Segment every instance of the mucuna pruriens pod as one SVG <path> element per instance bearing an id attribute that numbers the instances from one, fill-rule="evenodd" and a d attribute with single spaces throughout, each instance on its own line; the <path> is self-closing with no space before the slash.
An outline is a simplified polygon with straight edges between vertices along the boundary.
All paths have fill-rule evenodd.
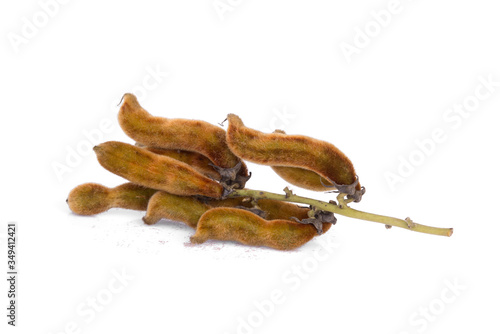
<path id="1" fill-rule="evenodd" d="M 136 97 L 132 94 L 127 93 L 123 97 L 123 102 L 119 112 L 118 118 L 120 126 L 127 135 L 139 143 L 147 146 L 168 149 L 175 149 L 196 152 L 205 156 L 217 167 L 224 169 L 238 168 L 236 180 L 230 180 L 229 185 L 234 185 L 239 188 L 243 188 L 248 178 L 248 171 L 246 165 L 236 156 L 231 151 L 227 146 L 226 141 L 226 132 L 221 128 L 204 121 L 199 120 L 179 119 L 170 119 L 153 116 L 141 107 Z"/>
<path id="2" fill-rule="evenodd" d="M 316 191 L 327 191 L 334 187 L 332 183 L 329 182 L 318 174 L 312 171 L 303 168 L 295 167 L 271 166 L 272 170 L 277 174 L 283 179 L 293 185 L 298 186 L 305 189 Z"/>
<path id="3" fill-rule="evenodd" d="M 243 197 L 239 198 L 229 198 L 221 200 L 214 200 L 204 199 L 194 196 L 182 196 L 171 194 L 163 191 L 159 191 L 150 198 L 146 214 L 142 221 L 149 225 L 154 224 L 162 219 L 166 219 L 180 221 L 193 228 L 196 228 L 199 219 L 207 210 L 217 207 L 244 208 L 248 210 L 253 208 L 252 202 Z M 266 213 L 266 219 L 270 220 L 281 219 L 291 219 L 291 217 L 295 217 L 299 219 L 304 219 L 308 218 L 308 208 L 300 207 L 291 203 L 284 202 L 270 199 L 262 199 L 258 201 L 258 208 Z"/>
<path id="4" fill-rule="evenodd" d="M 310 209 L 306 207 L 302 207 L 291 203 L 270 199 L 258 199 L 257 202 L 257 206 L 262 210 L 267 213 L 266 218 L 267 220 L 271 220 L 282 219 L 289 220 L 294 217 L 300 220 L 308 218 L 308 213 Z"/>
<path id="5" fill-rule="evenodd" d="M 151 225 L 156 223 L 162 219 L 167 219 L 182 222 L 191 227 L 196 228 L 199 218 L 208 210 L 214 207 L 251 207 L 250 201 L 245 201 L 245 198 L 229 198 L 221 200 L 202 198 L 195 196 L 181 196 L 172 194 L 162 191 L 158 191 L 150 200 L 148 205 L 146 214 L 143 220 L 146 224 Z"/>
<path id="6" fill-rule="evenodd" d="M 212 207 L 198 198 L 193 196 L 182 196 L 171 194 L 163 191 L 159 191 L 151 197 L 146 214 L 143 218 L 143 220 L 146 224 L 151 225 L 156 223 L 162 219 L 167 219 L 182 222 L 191 227 L 196 228 L 199 218 Z"/>
<path id="7" fill-rule="evenodd" d="M 158 190 L 148 188 L 132 183 L 126 183 L 113 188 L 109 188 L 97 183 L 86 183 L 78 186 L 71 190 L 67 198 L 67 202 L 72 212 L 81 215 L 93 215 L 104 212 L 112 208 L 120 208 L 143 211 L 147 209 L 149 199 Z"/>
<path id="8" fill-rule="evenodd" d="M 156 154 L 167 156 L 174 159 L 178 160 L 187 164 L 202 174 L 206 176 L 215 180 L 220 180 L 221 176 L 211 165 L 212 162 L 207 158 L 199 153 L 188 151 L 170 149 L 166 149 L 150 147 L 145 147 L 145 149 Z"/>
<path id="9" fill-rule="evenodd" d="M 188 165 L 175 159 L 153 153 L 145 149 L 132 145 L 115 141 L 111 141 L 95 146 L 94 150 L 97 156 L 99 163 L 106 169 L 132 182 L 149 188 L 166 191 L 173 194 L 186 196 L 197 195 L 215 198 L 220 198 L 223 196 L 224 188 L 221 184 L 201 174 Z"/>
<path id="10" fill-rule="evenodd" d="M 268 134 L 246 127 L 237 115 L 229 114 L 227 118 L 229 122 L 227 133 L 227 143 L 231 150 L 242 159 L 256 163 L 271 166 L 301 168 L 292 171 L 289 175 L 288 182 L 305 187 L 300 178 L 292 179 L 293 174 L 300 174 L 301 169 L 313 172 L 319 175 L 318 182 L 322 182 L 326 185 L 333 184 L 342 192 L 346 193 L 358 202 L 365 190 L 359 184 L 352 162 L 335 146 L 327 142 L 301 135 L 288 135 L 282 132 Z M 325 186 L 323 190 L 330 190 Z M 316 186 L 310 190 L 316 190 Z"/>
<path id="11" fill-rule="evenodd" d="M 317 233 L 316 229 L 311 225 L 307 224 L 302 224 L 285 219 L 267 220 L 253 213 L 243 209 L 219 207 L 211 209 L 204 213 L 198 222 L 195 234 L 191 238 L 191 242 L 196 243 L 203 243 L 209 239 L 235 241 L 246 245 L 257 246 L 263 246 L 281 250 L 290 250 L 301 246 L 312 239 Z M 329 222 L 322 225 L 325 232 L 332 226 Z"/>

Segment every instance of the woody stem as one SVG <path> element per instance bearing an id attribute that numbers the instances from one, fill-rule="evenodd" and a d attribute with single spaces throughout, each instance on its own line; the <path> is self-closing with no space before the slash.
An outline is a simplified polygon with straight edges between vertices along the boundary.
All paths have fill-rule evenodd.
<path id="1" fill-rule="evenodd" d="M 346 203 L 342 203 L 340 195 L 339 198 L 339 205 L 299 196 L 295 195 L 290 191 L 285 190 L 286 194 L 279 194 L 263 191 L 248 189 L 234 189 L 227 197 L 250 197 L 254 199 L 271 199 L 289 202 L 300 203 L 310 205 L 318 209 L 335 213 L 341 215 L 353 218 L 381 223 L 389 226 L 393 226 L 417 232 L 443 236 L 451 236 L 453 232 L 453 228 L 441 228 L 424 225 L 401 219 L 375 214 L 356 210 L 348 207 Z"/>

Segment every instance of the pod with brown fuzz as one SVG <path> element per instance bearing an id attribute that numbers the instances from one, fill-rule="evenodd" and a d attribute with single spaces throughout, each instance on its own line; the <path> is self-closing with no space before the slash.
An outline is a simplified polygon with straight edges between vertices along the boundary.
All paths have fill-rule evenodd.
<path id="1" fill-rule="evenodd" d="M 217 180 L 221 179 L 220 175 L 214 168 L 211 161 L 203 155 L 195 152 L 180 150 L 170 149 L 166 149 L 150 147 L 143 147 L 143 148 L 155 154 L 162 155 L 178 160 L 187 164 L 196 170 L 200 173 L 212 179 Z"/>
<path id="2" fill-rule="evenodd" d="M 316 191 L 328 191 L 334 189 L 334 185 L 326 180 L 316 173 L 312 171 L 302 168 L 294 167 L 274 166 L 270 166 L 276 174 L 277 174 L 283 179 L 293 185 L 298 186 L 305 189 Z"/>
<path id="3" fill-rule="evenodd" d="M 167 219 L 182 222 L 191 227 L 196 228 L 199 218 L 208 210 L 214 207 L 231 207 L 244 206 L 250 208 L 251 206 L 249 201 L 244 201 L 244 198 L 230 198 L 222 200 L 217 200 L 201 198 L 196 196 L 182 196 L 171 194 L 163 191 L 159 191 L 150 198 L 146 214 L 143 218 L 144 222 L 149 225 L 155 224 L 162 219 Z"/>
<path id="4" fill-rule="evenodd" d="M 365 189 L 360 186 L 353 164 L 346 155 L 332 144 L 310 137 L 299 135 L 288 135 L 281 131 L 268 134 L 246 127 L 242 121 L 237 115 L 229 114 L 227 118 L 229 122 L 227 133 L 227 143 L 231 150 L 242 159 L 252 162 L 278 168 L 278 175 L 284 175 L 288 182 L 301 187 L 312 190 L 331 190 L 330 185 L 347 194 L 356 201 L 360 201 Z M 323 182 L 324 186 L 318 187 Z"/>
<path id="5" fill-rule="evenodd" d="M 78 186 L 71 190 L 68 196 L 67 201 L 69 207 L 75 214 L 84 215 L 93 215 L 104 212 L 112 208 L 120 208 L 145 211 L 147 208 L 149 199 L 158 191 L 131 183 L 126 183 L 113 188 L 109 188 L 96 183 L 86 183 Z"/>
<path id="6" fill-rule="evenodd" d="M 141 144 L 151 147 L 190 151 L 199 153 L 206 157 L 216 166 L 223 169 L 229 169 L 236 168 L 234 180 L 223 180 L 229 185 L 233 185 L 239 188 L 243 188 L 246 182 L 249 177 L 246 165 L 235 155 L 231 151 L 227 146 L 226 141 L 226 132 L 221 128 L 201 120 L 171 119 L 153 116 L 141 107 L 136 97 L 132 94 L 127 93 L 123 97 L 123 102 L 120 109 L 118 117 L 119 123 L 124 132 L 131 138 Z"/>
<path id="7" fill-rule="evenodd" d="M 308 213 L 310 210 L 309 208 L 296 205 L 292 203 L 286 202 L 270 199 L 258 199 L 257 202 L 257 206 L 262 210 L 267 213 L 266 220 L 284 219 L 289 220 L 294 217 L 300 220 L 308 218 Z"/>
<path id="8" fill-rule="evenodd" d="M 99 163 L 107 170 L 124 178 L 132 182 L 146 187 L 164 191 L 178 195 L 197 195 L 215 198 L 219 198 L 223 196 L 224 189 L 222 185 L 215 181 L 203 175 L 185 163 L 169 157 L 153 153 L 145 149 L 129 144 L 114 141 L 110 141 L 94 147 Z"/>
<path id="9" fill-rule="evenodd" d="M 253 209 L 252 201 L 248 201 L 243 198 L 230 198 L 222 200 L 207 200 L 194 196 L 181 196 L 172 194 L 162 191 L 157 191 L 150 199 L 147 208 L 146 214 L 143 218 L 144 222 L 149 225 L 155 224 L 162 219 L 167 219 L 182 222 L 195 229 L 199 219 L 207 210 L 217 207 Z M 308 208 L 300 207 L 290 203 L 267 199 L 258 200 L 258 208 L 266 213 L 266 219 L 270 220 L 279 219 L 289 219 L 293 217 L 300 219 L 308 218 Z"/>
<path id="10" fill-rule="evenodd" d="M 246 245 L 257 246 L 263 246 L 281 250 L 289 250 L 294 249 L 303 245 L 312 239 L 317 233 L 316 229 L 311 225 L 294 222 L 289 220 L 279 219 L 269 221 L 251 212 L 242 209 L 234 208 L 212 208 L 200 217 L 195 233 L 190 239 L 192 243 L 203 243 L 209 239 L 235 241 Z M 322 228 L 325 232 L 330 228 L 331 224 L 325 223 Z"/>
<path id="11" fill-rule="evenodd" d="M 159 191 L 151 197 L 148 205 L 146 214 L 143 218 L 143 220 L 146 224 L 151 225 L 156 223 L 162 218 L 171 220 L 180 221 L 193 228 L 196 228 L 199 218 L 212 207 L 196 197 L 190 196 L 182 196 L 174 195 L 163 191 Z"/>

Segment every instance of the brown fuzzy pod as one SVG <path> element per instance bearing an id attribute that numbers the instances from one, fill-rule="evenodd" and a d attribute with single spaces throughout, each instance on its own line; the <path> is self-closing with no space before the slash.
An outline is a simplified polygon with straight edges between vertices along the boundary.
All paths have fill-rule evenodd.
<path id="1" fill-rule="evenodd" d="M 308 213 L 310 209 L 306 207 L 301 207 L 291 203 L 270 199 L 260 199 L 256 201 L 252 201 L 248 198 L 239 197 L 235 198 L 229 198 L 222 200 L 212 200 L 205 202 L 212 207 L 229 207 L 245 209 L 258 214 L 263 218 L 268 220 L 283 219 L 290 219 L 294 217 L 300 220 L 309 218 Z"/>
<path id="2" fill-rule="evenodd" d="M 149 225 L 154 224 L 163 218 L 182 222 L 191 227 L 196 228 L 199 218 L 208 210 L 214 207 L 251 207 L 251 202 L 243 200 L 245 198 L 229 198 L 221 200 L 207 199 L 194 196 L 181 196 L 168 193 L 159 190 L 149 201 L 146 214 L 142 221 Z"/>
<path id="3" fill-rule="evenodd" d="M 191 227 L 196 228 L 199 218 L 212 207 L 196 197 L 174 195 L 163 191 L 159 191 L 151 197 L 148 205 L 146 214 L 143 218 L 143 220 L 146 224 L 151 225 L 156 223 L 163 218 L 182 222 Z"/>
<path id="4" fill-rule="evenodd" d="M 226 207 L 261 210 L 264 214 L 262 217 L 268 220 L 283 219 L 290 219 L 294 217 L 300 220 L 309 218 L 308 213 L 311 210 L 307 207 L 303 207 L 287 202 L 271 199 L 258 199 L 256 202 L 252 201 L 248 198 L 240 197 L 230 198 L 222 200 L 210 200 L 205 202 L 212 207 Z"/>
<path id="5" fill-rule="evenodd" d="M 274 172 L 280 176 L 283 179 L 291 184 L 298 186 L 302 188 L 311 190 L 316 191 L 323 191 L 330 190 L 334 185 L 330 182 L 323 178 L 318 174 L 312 171 L 303 168 L 293 167 L 271 166 Z"/>
<path id="6" fill-rule="evenodd" d="M 267 213 L 266 218 L 267 220 L 271 220 L 282 219 L 289 220 L 294 217 L 300 220 L 309 218 L 308 216 L 309 208 L 295 205 L 296 204 L 270 199 L 261 199 L 257 201 L 258 207 L 262 210 Z"/>
<path id="7" fill-rule="evenodd" d="M 316 229 L 311 225 L 298 223 L 288 220 L 280 219 L 268 221 L 253 213 L 242 209 L 232 208 L 213 208 L 204 213 L 199 220 L 195 234 L 191 238 L 191 242 L 196 243 L 202 243 L 210 239 L 235 241 L 244 244 L 254 246 L 264 246 L 280 250 L 290 250 L 301 246 L 312 239 L 317 233 Z M 330 228 L 331 224 L 325 223 L 322 230 L 326 231 Z"/>
<path id="8" fill-rule="evenodd" d="M 151 197 L 147 206 L 147 211 L 143 221 L 147 224 L 151 225 L 156 223 L 163 218 L 171 220 L 180 221 L 191 227 L 196 228 L 199 218 L 208 210 L 215 207 L 234 207 L 250 209 L 253 208 L 253 203 L 243 197 L 235 198 L 229 198 L 222 200 L 207 200 L 192 196 L 183 196 L 175 195 L 161 191 L 159 191 Z M 258 201 L 258 208 L 266 213 L 266 219 L 270 220 L 279 219 L 289 219 L 293 217 L 300 219 L 304 219 L 308 218 L 308 208 L 300 207 L 290 203 L 267 199 L 262 199 Z"/>
<path id="9" fill-rule="evenodd" d="M 322 179 L 320 175 L 312 171 L 303 168 L 293 167 L 271 166 L 274 172 L 278 174 L 282 178 L 286 181 L 299 187 L 315 191 L 323 191 L 334 186 L 332 183 Z M 287 134 L 282 130 L 275 130 L 274 133 Z"/>
<path id="10" fill-rule="evenodd" d="M 185 163 L 204 175 L 215 180 L 220 180 L 221 176 L 211 165 L 211 161 L 203 155 L 195 152 L 180 150 L 170 149 L 166 149 L 150 147 L 142 147 L 147 150 L 156 154 L 167 156 Z"/>
<path id="11" fill-rule="evenodd" d="M 237 206 L 248 208 L 254 207 L 252 201 L 247 198 L 243 197 L 236 197 L 234 198 L 228 198 L 220 200 L 215 200 L 209 199 L 205 202 L 212 207 L 239 207 Z"/>
<path id="12" fill-rule="evenodd" d="M 119 112 L 118 118 L 120 126 L 127 135 L 139 143 L 151 147 L 155 147 L 167 149 L 175 149 L 196 152 L 205 156 L 216 166 L 225 169 L 237 168 L 237 174 L 239 177 L 234 182 L 239 188 L 243 188 L 245 183 L 248 178 L 248 171 L 246 165 L 227 147 L 225 131 L 221 128 L 204 121 L 183 119 L 170 119 L 153 116 L 141 107 L 136 97 L 132 94 L 127 93 L 123 97 L 123 102 Z"/>
<path id="13" fill-rule="evenodd" d="M 93 183 L 86 183 L 73 188 L 68 196 L 67 201 L 69 207 L 75 214 L 84 215 L 92 215 L 107 211 L 111 208 L 122 208 L 136 210 L 146 210 L 148 205 L 149 200 L 157 190 L 152 189 L 131 183 L 126 183 L 114 188 L 109 188 L 99 184 Z"/>
<path id="14" fill-rule="evenodd" d="M 224 190 L 223 186 L 217 182 L 201 174 L 187 164 L 172 158 L 156 154 L 142 148 L 132 145 L 120 142 L 110 141 L 94 147 L 99 163 L 106 169 L 134 183 L 147 187 L 168 192 L 173 194 L 190 196 L 197 195 L 215 198 L 222 197 Z"/>
<path id="15" fill-rule="evenodd" d="M 358 202 L 365 190 L 359 184 L 353 164 L 338 148 L 327 142 L 301 135 L 288 135 L 281 131 L 268 134 L 246 127 L 242 121 L 237 115 L 229 114 L 227 118 L 229 122 L 227 133 L 227 142 L 231 150 L 241 158 L 256 163 L 276 167 L 281 167 L 281 174 L 285 174 L 287 181 L 298 186 L 313 190 L 330 190 L 329 185 L 333 185 L 342 192 L 345 192 Z M 322 189 L 317 186 L 322 182 L 325 184 Z M 295 168 L 291 170 L 284 169 L 290 167 Z"/>
<path id="16" fill-rule="evenodd" d="M 246 199 L 250 198 L 244 198 L 242 202 L 240 198 L 229 198 L 225 200 L 214 200 L 209 202 L 210 205 L 214 207 L 231 207 L 244 209 L 254 213 L 267 220 L 273 220 L 280 219 L 291 220 L 314 226 L 320 235 L 324 232 L 322 228 L 325 223 L 335 223 L 337 218 L 331 213 L 320 211 L 313 211 L 308 207 L 299 206 L 295 204 L 287 202 L 271 199 L 260 199 L 252 201 Z M 227 201 L 236 199 L 241 201 L 231 203 Z"/>

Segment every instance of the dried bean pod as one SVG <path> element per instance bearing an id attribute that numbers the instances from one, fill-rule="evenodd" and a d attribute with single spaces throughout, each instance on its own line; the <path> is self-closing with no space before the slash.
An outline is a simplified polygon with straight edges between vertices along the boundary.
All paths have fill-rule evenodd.
<path id="1" fill-rule="evenodd" d="M 324 191 L 328 188 L 334 187 L 334 185 L 326 180 L 322 180 L 322 177 L 318 174 L 312 171 L 302 168 L 294 167 L 272 166 L 270 167 L 282 178 L 286 181 L 294 185 L 307 189 L 317 191 Z M 274 133 L 287 134 L 282 130 L 275 130 Z"/>
<path id="2" fill-rule="evenodd" d="M 221 128 L 206 122 L 198 120 L 178 119 L 170 119 L 153 116 L 141 107 L 136 97 L 132 94 L 127 93 L 123 97 L 123 103 L 120 109 L 118 117 L 119 123 L 125 133 L 130 137 L 138 142 L 147 146 L 169 149 L 177 149 L 196 152 L 205 156 L 216 166 L 223 169 L 229 169 L 236 168 L 236 177 L 232 180 L 223 180 L 229 185 L 234 185 L 239 188 L 243 188 L 249 177 L 246 165 L 236 156 L 231 151 L 227 146 L 225 131 Z"/>
<path id="3" fill-rule="evenodd" d="M 334 185 L 323 178 L 318 174 L 312 171 L 302 168 L 294 167 L 272 166 L 271 167 L 276 174 L 277 174 L 283 179 L 291 184 L 307 189 L 316 191 L 320 191 L 331 190 L 330 188 L 334 187 Z"/>
<path id="4" fill-rule="evenodd" d="M 148 205 L 146 214 L 143 218 L 143 220 L 146 224 L 151 225 L 156 223 L 163 218 L 183 222 L 187 225 L 193 228 L 196 228 L 199 218 L 212 207 L 196 197 L 174 195 L 163 191 L 159 191 L 151 197 Z"/>
<path id="5" fill-rule="evenodd" d="M 145 149 L 156 154 L 167 156 L 183 162 L 187 164 L 202 174 L 206 176 L 215 180 L 220 180 L 221 176 L 211 165 L 212 162 L 207 158 L 201 154 L 195 152 L 180 150 L 170 149 L 166 149 L 150 147 L 142 147 Z"/>
<path id="6" fill-rule="evenodd" d="M 183 196 L 175 195 L 161 191 L 156 192 L 149 201 L 146 214 L 143 219 L 145 223 L 150 225 L 158 222 L 161 218 L 184 222 L 189 226 L 195 228 L 200 217 L 205 211 L 215 207 L 237 207 L 250 209 L 254 206 L 251 201 L 246 200 L 242 197 L 238 198 L 229 198 L 222 200 L 207 200 L 192 196 Z M 271 220 L 278 219 L 289 219 L 292 217 L 296 217 L 300 219 L 304 219 L 308 218 L 308 209 L 299 207 L 290 203 L 267 199 L 263 199 L 258 201 L 259 208 L 267 213 L 267 219 Z"/>
<path id="7" fill-rule="evenodd" d="M 214 208 L 209 210 L 200 217 L 195 234 L 191 238 L 191 242 L 196 243 L 202 243 L 210 239 L 234 241 L 253 246 L 264 246 L 281 250 L 290 250 L 301 246 L 312 239 L 317 233 L 316 229 L 311 225 L 298 223 L 288 220 L 279 219 L 268 221 L 246 210 L 234 208 Z M 326 231 L 330 228 L 331 224 L 325 223 L 322 230 Z"/>
<path id="8" fill-rule="evenodd" d="M 283 179 L 291 184 L 307 189 L 317 191 L 324 191 L 328 188 L 334 187 L 334 185 L 326 180 L 322 179 L 320 175 L 312 171 L 302 168 L 294 167 L 272 166 L 271 167 L 275 173 L 276 173 Z M 275 130 L 274 133 L 287 134 L 282 130 Z"/>
<path id="9" fill-rule="evenodd" d="M 222 200 L 211 200 L 206 203 L 213 207 L 229 207 L 245 209 L 255 213 L 268 220 L 283 219 L 290 219 L 294 217 L 300 220 L 309 218 L 308 213 L 310 209 L 306 207 L 301 207 L 291 203 L 270 199 L 260 199 L 256 201 L 252 201 L 249 199 L 240 197 L 238 198 L 229 198 Z"/>
<path id="10" fill-rule="evenodd" d="M 67 201 L 69 207 L 75 214 L 84 215 L 92 215 L 107 211 L 111 208 L 122 208 L 136 210 L 146 210 L 148 205 L 149 200 L 157 190 L 152 189 L 131 183 L 126 183 L 114 188 L 109 188 L 99 184 L 93 183 L 86 183 L 78 186 L 71 190 L 68 196 Z"/>
<path id="11" fill-rule="evenodd" d="M 256 202 L 259 208 L 267 213 L 266 219 L 269 220 L 282 219 L 289 220 L 293 217 L 300 219 L 298 220 L 309 218 L 308 213 L 311 210 L 308 208 L 295 205 L 296 204 L 270 199 L 261 199 Z"/>
<path id="12" fill-rule="evenodd" d="M 195 229 L 200 216 L 213 207 L 233 207 L 240 206 L 251 207 L 251 202 L 243 200 L 245 198 L 229 198 L 222 200 L 207 199 L 196 196 L 184 196 L 174 195 L 163 191 L 159 191 L 153 196 L 152 196 L 147 207 L 147 211 L 143 221 L 149 225 L 157 223 L 162 218 L 171 220 L 180 221 Z"/>
<path id="13" fill-rule="evenodd" d="M 293 216 L 299 219 L 304 219 L 309 218 L 308 213 L 311 210 L 307 207 L 303 207 L 287 202 L 271 199 L 260 199 L 255 202 L 243 197 L 238 197 L 234 198 L 229 198 L 222 200 L 210 200 L 205 202 L 212 207 L 228 207 L 250 209 L 254 208 L 259 209 L 266 213 L 264 218 L 268 220 L 283 219 L 291 219 Z"/>
<path id="14" fill-rule="evenodd" d="M 237 207 L 252 208 L 253 206 L 253 202 L 244 197 L 237 197 L 235 198 L 228 198 L 220 200 L 218 200 L 208 199 L 205 203 L 209 205 L 211 207 Z"/>
<path id="15" fill-rule="evenodd" d="M 95 146 L 94 149 L 100 164 L 106 169 L 134 183 L 155 189 L 162 190 L 178 195 L 198 195 L 215 198 L 223 197 L 224 187 L 215 181 L 204 176 L 188 165 L 175 159 L 166 156 L 158 155 L 139 147 L 124 143 L 111 141 Z"/>
<path id="16" fill-rule="evenodd" d="M 300 168 L 318 174 L 318 182 L 334 184 L 337 189 L 347 194 L 356 201 L 360 200 L 364 190 L 359 183 L 352 162 L 335 146 L 327 142 L 301 135 L 288 135 L 282 132 L 268 134 L 246 127 L 237 115 L 229 114 L 227 118 L 229 122 L 227 133 L 227 142 L 231 150 L 242 159 L 264 165 Z M 294 178 L 300 175 L 301 170 L 295 170 L 288 174 L 287 181 L 295 185 L 309 187 L 308 182 L 302 182 L 302 178 Z M 316 190 L 313 186 L 307 189 Z M 329 190 L 327 186 L 322 190 Z M 308 172 L 308 177 L 313 176 Z"/>

